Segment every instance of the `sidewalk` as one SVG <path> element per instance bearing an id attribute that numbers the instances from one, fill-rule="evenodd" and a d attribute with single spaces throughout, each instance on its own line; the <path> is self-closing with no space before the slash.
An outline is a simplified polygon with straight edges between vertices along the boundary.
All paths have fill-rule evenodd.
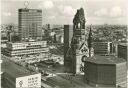
<path id="1" fill-rule="evenodd" d="M 67 72 L 67 74 L 57 74 L 60 76 L 65 79 L 69 80 L 77 84 L 82 86 L 86 86 L 86 84 L 85 84 L 83 79 L 83 75 L 70 76 Z"/>

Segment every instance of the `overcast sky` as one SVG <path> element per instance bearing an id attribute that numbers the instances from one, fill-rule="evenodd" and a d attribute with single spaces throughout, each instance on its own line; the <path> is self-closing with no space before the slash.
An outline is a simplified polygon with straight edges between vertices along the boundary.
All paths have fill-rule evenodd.
<path id="1" fill-rule="evenodd" d="M 13 23 L 18 24 L 18 10 L 19 8 L 23 8 L 25 7 L 24 4 L 25 1 L 29 1 L 29 3 L 28 8 L 35 9 L 42 9 L 42 23 L 44 24 L 48 23 L 53 24 L 72 24 L 73 17 L 76 12 L 76 10 L 80 8 L 81 7 L 83 7 L 85 11 L 85 16 L 87 21 L 86 24 L 121 24 L 125 24 L 127 23 L 127 19 L 126 17 L 128 12 L 126 4 L 128 3 L 128 0 L 24 0 L 1 0 L 1 19 L 3 24 Z"/>

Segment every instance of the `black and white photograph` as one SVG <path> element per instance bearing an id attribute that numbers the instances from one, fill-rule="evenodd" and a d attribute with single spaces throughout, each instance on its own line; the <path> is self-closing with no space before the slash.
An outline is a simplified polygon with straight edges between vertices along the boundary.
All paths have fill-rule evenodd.
<path id="1" fill-rule="evenodd" d="M 128 25 L 128 0 L 0 0 L 0 45 L 1 49 L 0 54 L 0 88 L 128 88 L 128 39 L 127 35 L 128 33 L 127 29 Z"/>

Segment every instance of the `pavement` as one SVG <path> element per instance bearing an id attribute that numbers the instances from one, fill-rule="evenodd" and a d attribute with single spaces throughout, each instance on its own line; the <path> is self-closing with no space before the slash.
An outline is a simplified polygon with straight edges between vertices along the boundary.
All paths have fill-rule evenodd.
<path id="1" fill-rule="evenodd" d="M 83 82 L 83 75 L 71 76 L 70 75 L 70 74 L 62 72 L 64 71 L 64 67 L 62 66 L 61 65 L 54 68 L 53 67 L 47 68 L 47 66 L 43 64 L 42 65 L 40 68 L 42 70 L 44 70 L 48 72 L 49 73 L 55 74 L 58 75 L 53 77 L 47 78 L 46 82 L 48 82 L 52 83 L 61 88 L 95 88 L 93 87 L 92 87 L 88 85 Z"/>

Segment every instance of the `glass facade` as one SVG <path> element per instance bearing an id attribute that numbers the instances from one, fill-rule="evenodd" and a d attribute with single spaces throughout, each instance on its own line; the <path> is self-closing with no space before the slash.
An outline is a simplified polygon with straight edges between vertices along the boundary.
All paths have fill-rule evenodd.
<path id="1" fill-rule="evenodd" d="M 42 20 L 42 10 L 34 9 L 19 9 L 19 14 L 18 12 L 19 16 L 19 21 L 18 19 L 19 23 L 19 33 L 22 40 L 32 38 L 32 39 L 36 39 L 37 37 L 40 38 L 41 38 L 41 34 Z"/>

